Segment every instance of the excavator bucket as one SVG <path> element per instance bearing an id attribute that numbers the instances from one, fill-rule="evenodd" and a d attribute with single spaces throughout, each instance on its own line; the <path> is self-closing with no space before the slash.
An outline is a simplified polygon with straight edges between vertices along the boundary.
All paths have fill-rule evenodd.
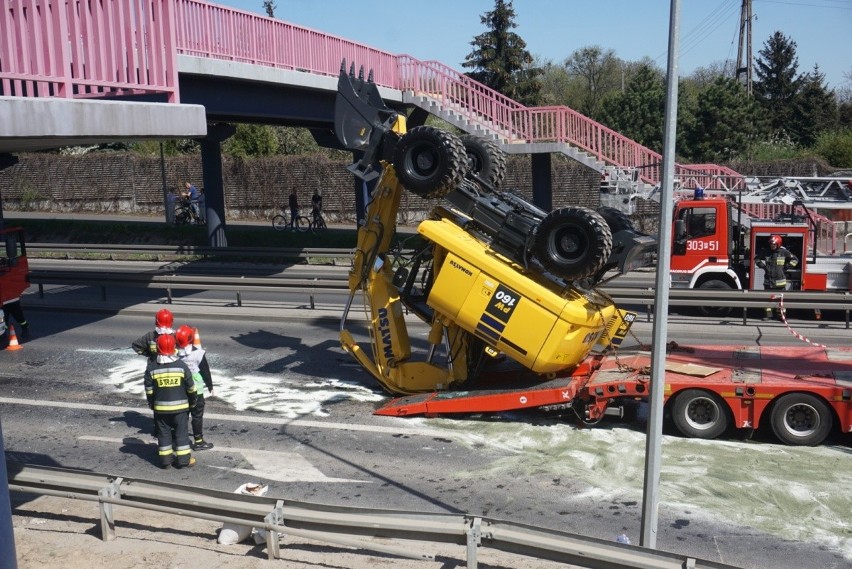
<path id="1" fill-rule="evenodd" d="M 388 154 L 389 149 L 393 146 L 388 138 L 391 133 L 393 143 L 398 139 L 392 129 L 399 116 L 397 112 L 387 107 L 382 99 L 377 87 L 373 81 L 371 72 L 365 81 L 362 67 L 356 79 L 353 64 L 347 74 L 345 59 L 341 66 L 338 83 L 338 90 L 335 102 L 335 134 L 342 145 L 349 150 L 363 153 L 362 157 L 347 168 L 355 175 L 361 179 L 368 182 L 378 177 L 379 173 L 374 167 L 375 160 Z"/>

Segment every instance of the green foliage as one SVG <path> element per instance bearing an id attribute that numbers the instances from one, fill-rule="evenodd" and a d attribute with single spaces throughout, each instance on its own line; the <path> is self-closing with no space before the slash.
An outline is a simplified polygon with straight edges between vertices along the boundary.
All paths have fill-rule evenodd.
<path id="1" fill-rule="evenodd" d="M 809 147 L 814 145 L 820 133 L 835 126 L 838 121 L 838 108 L 835 96 L 825 85 L 825 76 L 819 70 L 817 65 L 812 72 L 803 76 L 800 90 L 794 102 L 790 128 L 792 137 L 802 146 Z"/>
<path id="2" fill-rule="evenodd" d="M 599 46 L 588 46 L 577 50 L 564 62 L 564 66 L 569 76 L 579 77 L 583 83 L 584 90 L 580 105 L 576 108 L 582 113 L 593 118 L 599 116 L 599 107 L 607 94 L 617 89 L 621 85 L 622 71 L 622 66 L 614 51 L 610 49 L 606 50 Z"/>
<path id="3" fill-rule="evenodd" d="M 319 152 L 321 148 L 310 133 L 309 129 L 290 127 L 274 127 L 275 134 L 278 145 L 278 153 L 285 155 L 291 155 L 310 154 Z"/>
<path id="4" fill-rule="evenodd" d="M 627 84 L 624 92 L 613 92 L 601 104 L 601 120 L 612 129 L 658 152 L 662 151 L 662 145 L 665 99 L 665 84 L 659 72 L 651 67 L 642 66 Z"/>
<path id="5" fill-rule="evenodd" d="M 511 1 L 495 0 L 494 10 L 481 15 L 481 23 L 487 26 L 487 31 L 475 37 L 471 43 L 475 48 L 466 58 L 462 66 L 473 70 L 466 75 L 516 101 L 528 106 L 533 106 L 539 104 L 541 88 L 538 78 L 542 74 L 542 70 L 533 66 L 533 58 L 527 50 L 525 41 L 511 30 L 517 26 L 514 20 L 516 15 Z"/>
<path id="6" fill-rule="evenodd" d="M 42 199 L 37 189 L 28 183 L 24 182 L 21 189 L 21 193 L 20 206 L 21 210 L 26 211 L 34 209 L 37 202 Z"/>
<path id="7" fill-rule="evenodd" d="M 802 80 L 797 76 L 798 62 L 796 51 L 797 44 L 777 30 L 767 41 L 759 52 L 760 57 L 755 60 L 755 68 L 756 80 L 753 85 L 754 97 L 763 109 L 768 121 L 768 129 L 775 135 L 787 132 L 791 129 L 791 124 Z"/>
<path id="8" fill-rule="evenodd" d="M 222 145 L 222 152 L 237 157 L 262 156 L 276 154 L 280 146 L 274 127 L 266 125 L 244 124 L 237 124 L 235 134 Z"/>
<path id="9" fill-rule="evenodd" d="M 852 168 L 852 129 L 825 131 L 818 136 L 814 149 L 815 152 L 833 166 L 840 168 Z"/>
<path id="10" fill-rule="evenodd" d="M 164 156 L 175 156 L 183 154 L 193 154 L 200 151 L 200 145 L 196 140 L 190 139 L 171 139 L 163 141 L 142 141 L 130 144 L 130 149 L 135 152 L 140 154 L 152 156 L 159 156 L 160 152 L 160 145 L 162 144 Z"/>
<path id="11" fill-rule="evenodd" d="M 719 77 L 706 89 L 698 95 L 694 128 L 686 137 L 688 148 L 688 154 L 695 162 L 723 162 L 745 153 L 753 142 L 755 133 L 759 126 L 759 114 L 752 99 L 748 98 L 742 85 L 732 78 Z"/>
<path id="12" fill-rule="evenodd" d="M 785 160 L 793 160 L 806 157 L 809 153 L 804 150 L 795 144 L 789 137 L 776 136 L 771 138 L 760 140 L 751 145 L 748 151 L 748 155 L 749 159 L 759 162 L 775 162 Z"/>

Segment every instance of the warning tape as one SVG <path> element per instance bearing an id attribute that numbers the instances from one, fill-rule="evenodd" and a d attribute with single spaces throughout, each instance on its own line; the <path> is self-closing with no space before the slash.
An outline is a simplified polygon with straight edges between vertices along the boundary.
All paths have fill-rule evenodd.
<path id="1" fill-rule="evenodd" d="M 818 347 L 828 348 L 828 346 L 813 341 L 797 332 L 791 327 L 786 318 L 786 314 L 783 303 L 783 294 L 769 296 L 771 300 L 777 300 L 781 318 L 788 331 L 798 339 L 808 344 Z"/>

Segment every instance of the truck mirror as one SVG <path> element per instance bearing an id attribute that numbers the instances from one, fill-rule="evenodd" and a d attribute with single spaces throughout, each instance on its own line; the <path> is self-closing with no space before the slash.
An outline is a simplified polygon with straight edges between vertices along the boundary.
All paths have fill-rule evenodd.
<path id="1" fill-rule="evenodd" d="M 681 241 L 686 239 L 686 227 L 684 219 L 679 219 L 675 221 L 675 240 Z"/>

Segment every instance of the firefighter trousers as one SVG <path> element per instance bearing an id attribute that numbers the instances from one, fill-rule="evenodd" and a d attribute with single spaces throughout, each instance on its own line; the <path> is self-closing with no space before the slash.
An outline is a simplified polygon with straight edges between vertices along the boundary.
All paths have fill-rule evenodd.
<path id="1" fill-rule="evenodd" d="M 188 412 L 183 411 L 178 413 L 155 413 L 154 416 L 157 428 L 158 448 L 159 459 L 163 467 L 168 467 L 174 464 L 179 467 L 189 466 L 191 449 L 188 431 Z"/>

